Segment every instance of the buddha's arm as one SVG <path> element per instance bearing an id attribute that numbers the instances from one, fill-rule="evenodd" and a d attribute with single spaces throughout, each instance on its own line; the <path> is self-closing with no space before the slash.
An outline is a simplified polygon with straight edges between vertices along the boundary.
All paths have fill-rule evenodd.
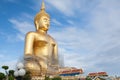
<path id="1" fill-rule="evenodd" d="M 54 59 L 56 60 L 56 64 L 58 64 L 58 47 L 56 43 L 54 46 L 54 50 L 53 48 L 54 52 Z"/>
<path id="2" fill-rule="evenodd" d="M 24 54 L 27 55 L 32 55 L 33 53 L 33 46 L 34 38 L 34 34 L 32 32 L 28 32 L 30 33 L 27 33 L 25 43 L 25 49 Z"/>

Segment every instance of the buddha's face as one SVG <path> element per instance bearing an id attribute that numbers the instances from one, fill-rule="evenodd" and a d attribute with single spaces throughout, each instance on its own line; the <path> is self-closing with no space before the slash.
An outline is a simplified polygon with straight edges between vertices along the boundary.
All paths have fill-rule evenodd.
<path id="1" fill-rule="evenodd" d="M 46 16 L 42 16 L 39 21 L 39 29 L 41 29 L 47 31 L 49 28 L 50 23 L 50 19 Z"/>

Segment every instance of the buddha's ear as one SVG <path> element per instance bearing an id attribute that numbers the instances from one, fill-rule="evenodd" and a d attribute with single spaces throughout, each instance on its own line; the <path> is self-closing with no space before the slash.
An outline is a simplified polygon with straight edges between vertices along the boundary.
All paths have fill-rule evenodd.
<path id="1" fill-rule="evenodd" d="M 35 22 L 36 30 L 40 29 L 39 28 L 39 24 L 36 20 Z"/>

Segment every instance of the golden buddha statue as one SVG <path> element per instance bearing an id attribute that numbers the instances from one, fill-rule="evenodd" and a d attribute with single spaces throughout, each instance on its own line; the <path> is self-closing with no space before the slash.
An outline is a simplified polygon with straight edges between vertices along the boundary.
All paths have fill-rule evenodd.
<path id="1" fill-rule="evenodd" d="M 55 41 L 51 36 L 47 34 L 48 28 L 49 30 L 50 21 L 50 17 L 45 11 L 45 6 L 43 1 L 42 4 L 41 11 L 36 15 L 34 19 L 34 23 L 36 28 L 36 32 L 29 32 L 26 34 L 25 49 L 24 53 L 25 59 L 25 66 L 26 70 L 30 71 L 33 74 L 44 74 L 51 68 L 57 68 L 59 66 L 58 59 L 57 43 Z"/>

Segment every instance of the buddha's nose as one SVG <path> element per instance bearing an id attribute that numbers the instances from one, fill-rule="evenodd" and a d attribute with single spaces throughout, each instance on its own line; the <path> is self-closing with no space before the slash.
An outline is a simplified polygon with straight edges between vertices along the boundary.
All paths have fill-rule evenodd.
<path id="1" fill-rule="evenodd" d="M 49 24 L 46 25 L 49 26 Z"/>

